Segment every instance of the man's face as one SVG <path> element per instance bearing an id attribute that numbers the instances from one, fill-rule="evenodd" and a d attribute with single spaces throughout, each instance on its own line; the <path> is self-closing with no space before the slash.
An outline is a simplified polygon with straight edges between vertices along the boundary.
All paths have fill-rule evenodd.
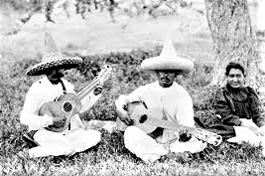
<path id="1" fill-rule="evenodd" d="M 235 88 L 239 88 L 243 86 L 244 86 L 245 77 L 240 69 L 236 69 L 232 68 L 229 73 L 227 77 L 227 82 L 231 87 Z"/>
<path id="2" fill-rule="evenodd" d="M 64 69 L 62 68 L 56 68 L 48 70 L 46 74 L 49 80 L 52 84 L 58 84 L 60 79 L 64 76 Z"/>
<path id="3" fill-rule="evenodd" d="M 156 74 L 157 72 L 157 76 L 159 83 L 160 86 L 166 88 L 166 87 L 170 87 L 172 85 L 177 74 L 176 75 L 176 71 L 168 70 L 164 70 L 162 71 L 157 71 Z"/>

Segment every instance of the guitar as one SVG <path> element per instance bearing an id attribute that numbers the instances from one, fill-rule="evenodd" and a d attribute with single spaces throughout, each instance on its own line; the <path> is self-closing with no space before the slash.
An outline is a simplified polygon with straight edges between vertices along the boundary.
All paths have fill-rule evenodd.
<path id="1" fill-rule="evenodd" d="M 170 117 L 160 108 L 155 108 L 147 109 L 147 107 L 144 102 L 140 101 L 136 101 L 132 102 L 127 105 L 128 116 L 134 120 L 134 126 L 136 126 L 148 134 L 152 132 L 158 127 L 160 127 L 177 131 L 184 129 L 188 131 L 188 134 L 192 135 L 198 139 L 213 145 L 217 146 L 222 143 L 222 138 L 221 136 L 217 134 L 200 128 L 190 127 L 174 123 L 174 124 L 171 122 L 163 119 L 164 115 Z"/>
<path id="2" fill-rule="evenodd" d="M 41 106 L 39 111 L 39 115 L 44 115 L 46 114 L 52 117 L 63 117 L 65 118 L 65 122 L 63 127 L 54 125 L 50 125 L 45 129 L 50 130 L 56 132 L 61 132 L 65 130 L 68 126 L 72 117 L 80 111 L 82 106 L 81 104 L 81 100 L 85 98 L 86 96 L 97 88 L 103 85 L 106 80 L 108 80 L 112 72 L 112 68 L 111 67 L 107 65 L 101 71 L 98 76 L 94 79 L 78 93 L 76 94 L 72 93 L 64 94 L 57 99 L 56 101 L 50 101 L 45 103 Z"/>

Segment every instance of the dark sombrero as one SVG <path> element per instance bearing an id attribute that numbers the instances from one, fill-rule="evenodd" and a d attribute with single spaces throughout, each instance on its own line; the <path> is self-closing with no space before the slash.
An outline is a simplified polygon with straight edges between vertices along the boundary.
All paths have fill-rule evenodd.
<path id="1" fill-rule="evenodd" d="M 141 69 L 146 70 L 144 71 L 149 71 L 168 70 L 178 70 L 184 72 L 191 72 L 194 66 L 193 62 L 191 60 L 178 56 L 173 45 L 172 41 L 166 41 L 160 55 L 159 56 L 147 59 L 144 60 L 141 64 Z"/>
<path id="2" fill-rule="evenodd" d="M 66 69 L 68 69 L 76 67 L 80 65 L 83 61 L 81 58 L 77 57 L 73 57 L 67 56 L 59 52 L 56 46 L 51 34 L 49 33 L 45 33 L 45 42 L 46 54 L 42 58 L 42 62 L 35 65 L 28 69 L 29 70 L 25 73 L 29 76 L 36 76 L 41 75 L 46 73 L 46 71 L 52 68 L 58 67 L 62 67 Z"/>

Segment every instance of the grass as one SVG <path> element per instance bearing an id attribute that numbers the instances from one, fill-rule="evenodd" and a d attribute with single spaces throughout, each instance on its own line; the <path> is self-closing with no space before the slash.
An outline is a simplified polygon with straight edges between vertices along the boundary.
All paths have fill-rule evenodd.
<path id="1" fill-rule="evenodd" d="M 1 90 L 0 141 L 0 174 L 3 175 L 129 175 L 217 175 L 265 175 L 264 169 L 265 163 L 261 151 L 261 147 L 253 147 L 247 144 L 239 145 L 224 143 L 217 147 L 208 146 L 207 150 L 203 153 L 193 155 L 193 160 L 189 161 L 185 161 L 163 157 L 154 163 L 144 163 L 133 154 L 126 149 L 123 142 L 123 136 L 119 131 L 115 131 L 111 134 L 106 131 L 102 130 L 102 140 L 98 145 L 84 152 L 75 155 L 71 157 L 50 157 L 30 159 L 27 154 L 28 145 L 22 140 L 22 135 L 26 130 L 26 126 L 19 124 L 19 114 L 23 105 L 25 95 L 29 87 L 37 78 L 25 78 L 24 73 L 29 66 L 37 62 L 36 60 L 23 60 L 15 62 L 13 65 L 8 65 L 10 71 L 1 75 Z M 106 83 L 104 90 L 104 98 L 89 111 L 82 116 L 86 119 L 94 119 L 115 120 L 117 117 L 113 103 L 119 94 L 129 92 L 140 85 L 153 80 L 152 76 L 138 70 L 138 65 L 144 59 L 156 55 L 161 47 L 157 49 L 147 51 L 139 50 L 133 51 L 129 53 L 114 53 L 102 55 L 88 56 L 83 58 L 85 64 L 76 70 L 68 71 L 67 78 L 77 86 L 77 90 L 84 86 L 85 82 L 91 79 L 94 75 L 98 67 L 105 63 L 111 64 L 115 69 L 112 79 Z M 202 89 L 209 83 L 211 71 L 211 64 L 202 65 L 197 63 L 194 73 L 178 80 L 193 94 L 204 95 L 208 92 Z M 209 96 L 203 99 L 195 98 L 194 104 L 198 110 L 204 110 L 204 104 Z"/>

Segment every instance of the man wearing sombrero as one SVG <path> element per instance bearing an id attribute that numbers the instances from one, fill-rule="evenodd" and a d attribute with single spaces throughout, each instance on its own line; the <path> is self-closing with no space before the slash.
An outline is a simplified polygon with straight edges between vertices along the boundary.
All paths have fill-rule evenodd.
<path id="1" fill-rule="evenodd" d="M 48 128 L 54 125 L 59 127 L 65 124 L 66 119 L 63 117 L 52 117 L 51 115 L 43 114 L 40 115 L 40 108 L 44 103 L 58 99 L 62 95 L 68 93 L 74 93 L 74 86 L 69 82 L 62 78 L 64 76 L 63 71 L 67 69 L 73 68 L 78 66 L 82 63 L 82 59 L 78 57 L 69 57 L 64 55 L 59 52 L 50 33 L 45 33 L 45 42 L 46 52 L 43 57 L 41 63 L 35 65 L 28 70 L 26 74 L 29 76 L 39 76 L 44 75 L 44 77 L 32 85 L 28 91 L 20 118 L 20 122 L 28 126 L 29 133 L 38 144 L 36 147 L 29 149 L 29 157 L 40 157 L 52 155 L 52 156 L 67 155 L 71 155 L 77 152 L 83 151 L 97 144 L 100 140 L 100 132 L 96 130 L 84 130 L 84 126 L 78 115 L 74 115 L 71 119 L 66 129 L 62 131 L 56 132 Z M 95 101 L 100 97 L 101 89 L 96 92 L 88 96 L 88 98 L 81 102 L 82 106 L 80 112 L 84 112 L 89 107 L 88 104 L 91 104 L 91 101 Z"/>
<path id="2" fill-rule="evenodd" d="M 155 73 L 157 77 L 157 81 L 140 87 L 135 90 L 129 95 L 122 95 L 117 99 L 115 103 L 119 117 L 117 120 L 117 127 L 121 130 L 125 130 L 124 135 L 124 139 L 125 147 L 137 156 L 146 162 L 150 161 L 152 162 L 158 159 L 162 156 L 171 153 L 197 152 L 203 150 L 206 146 L 206 144 L 193 137 L 186 135 L 185 142 L 181 142 L 180 136 L 185 136 L 186 130 L 181 130 L 178 132 L 161 128 L 156 128 L 153 132 L 148 134 L 138 127 L 132 119 L 128 110 L 128 105 L 133 102 L 140 100 L 144 103 L 147 109 L 161 109 L 165 115 L 159 117 L 155 112 L 154 116 L 171 122 L 174 124 L 184 125 L 190 127 L 194 127 L 195 123 L 193 117 L 193 102 L 188 92 L 180 85 L 174 81 L 177 75 L 193 70 L 193 62 L 187 59 L 177 56 L 175 49 L 172 42 L 168 41 L 164 45 L 163 49 L 160 55 L 156 57 L 144 60 L 141 64 L 141 69 Z"/>

